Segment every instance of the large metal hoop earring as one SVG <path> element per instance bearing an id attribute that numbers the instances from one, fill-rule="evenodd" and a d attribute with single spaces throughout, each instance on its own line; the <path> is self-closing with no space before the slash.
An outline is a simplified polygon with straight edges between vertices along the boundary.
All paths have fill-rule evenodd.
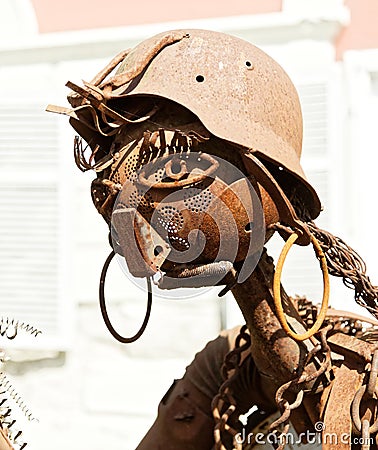
<path id="1" fill-rule="evenodd" d="M 120 335 L 114 328 L 111 323 L 107 312 L 106 305 L 104 289 L 105 289 L 105 281 L 108 268 L 115 254 L 114 249 L 109 255 L 106 260 L 103 267 L 101 274 L 99 288 L 99 299 L 100 307 L 103 319 L 109 331 L 115 339 L 122 343 L 130 343 L 134 342 L 139 339 L 145 330 L 148 323 L 151 311 L 152 303 L 152 291 L 151 282 L 150 278 L 147 278 L 147 285 L 148 293 L 147 306 L 145 316 L 142 324 L 140 328 L 134 336 L 130 337 L 125 337 Z"/>
<path id="2" fill-rule="evenodd" d="M 289 251 L 299 236 L 294 232 L 287 240 L 282 250 L 276 265 L 273 282 L 273 293 L 274 301 L 277 317 L 284 331 L 291 337 L 297 341 L 302 341 L 308 339 L 318 332 L 324 321 L 328 308 L 330 286 L 329 288 L 329 276 L 326 259 L 319 243 L 315 237 L 311 234 L 311 241 L 316 255 L 320 263 L 321 270 L 323 275 L 323 295 L 321 308 L 317 318 L 313 326 L 306 332 L 302 334 L 298 334 L 290 328 L 286 319 L 282 304 L 281 293 L 281 278 L 283 266 Z"/>

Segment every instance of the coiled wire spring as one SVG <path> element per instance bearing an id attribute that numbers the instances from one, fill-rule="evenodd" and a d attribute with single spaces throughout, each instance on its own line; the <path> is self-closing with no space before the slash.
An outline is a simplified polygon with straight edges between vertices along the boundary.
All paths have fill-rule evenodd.
<path id="1" fill-rule="evenodd" d="M 17 336 L 19 330 L 24 331 L 36 337 L 36 336 L 42 332 L 25 322 L 22 322 L 13 318 L 5 317 L 1 317 L 0 322 L 0 335 L 7 338 L 11 340 Z"/>
<path id="2" fill-rule="evenodd" d="M 10 400 L 16 405 L 29 421 L 36 420 L 18 392 L 16 390 L 3 370 L 0 370 L 0 432 L 10 440 L 15 449 L 19 450 L 23 450 L 28 444 L 22 440 L 22 431 L 15 426 L 16 421 L 12 416 L 12 409 L 9 404 Z M 5 337 L 9 340 L 13 340 L 21 330 L 36 337 L 41 331 L 27 323 L 8 317 L 1 317 L 0 322 L 0 336 Z M 0 353 L 0 366 L 5 363 L 7 359 L 3 350 Z"/>

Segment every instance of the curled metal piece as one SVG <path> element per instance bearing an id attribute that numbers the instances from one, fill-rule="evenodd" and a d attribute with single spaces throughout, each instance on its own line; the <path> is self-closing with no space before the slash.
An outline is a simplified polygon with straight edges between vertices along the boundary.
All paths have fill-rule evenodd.
<path id="1" fill-rule="evenodd" d="M 107 312 L 104 289 L 105 289 L 105 281 L 108 268 L 115 254 L 114 249 L 109 255 L 106 260 L 103 267 L 101 274 L 99 288 L 99 300 L 102 316 L 107 327 L 109 331 L 115 339 L 122 343 L 130 343 L 134 342 L 140 338 L 145 330 L 147 326 L 149 319 L 151 311 L 152 303 L 152 291 L 151 282 L 149 278 L 147 278 L 148 297 L 147 304 L 146 313 L 142 324 L 140 328 L 136 333 L 136 334 L 130 337 L 125 337 L 121 335 L 116 331 L 112 325 Z"/>
<path id="2" fill-rule="evenodd" d="M 227 261 L 220 261 L 203 265 L 190 267 L 185 268 L 176 274 L 170 273 L 170 277 L 163 276 L 159 281 L 159 287 L 162 289 L 172 289 L 182 287 L 189 287 L 198 285 L 199 282 L 205 285 L 212 285 L 212 280 L 222 278 L 231 272 L 235 276 L 235 271 L 231 262 Z"/>
<path id="3" fill-rule="evenodd" d="M 19 330 L 22 330 L 36 337 L 37 335 L 42 333 L 42 332 L 26 322 L 22 322 L 13 318 L 5 317 L 0 318 L 0 336 L 6 337 L 10 340 L 13 340 L 17 335 Z"/>
<path id="4" fill-rule="evenodd" d="M 152 59 L 164 48 L 177 42 L 189 37 L 189 34 L 185 32 L 173 32 L 175 31 L 165 34 L 158 40 L 143 54 L 143 58 L 137 61 L 135 65 L 129 71 L 122 72 L 122 66 L 119 74 L 104 82 L 100 87 L 106 92 L 107 92 L 126 84 L 139 75 Z"/>
<path id="5" fill-rule="evenodd" d="M 74 157 L 76 165 L 83 173 L 89 170 L 95 170 L 94 158 L 99 149 L 99 146 L 96 146 L 92 152 L 87 162 L 85 155 L 85 151 L 90 147 L 87 145 L 83 147 L 83 140 L 79 136 L 75 136 L 74 141 Z"/>
<path id="6" fill-rule="evenodd" d="M 0 372 L 0 445 L 1 449 L 18 450 L 23 450 L 28 444 L 21 439 L 22 431 L 15 426 L 17 421 L 12 416 L 12 410 L 8 404 L 10 398 L 19 407 L 22 413 L 26 416 L 29 421 L 36 420 L 32 415 L 31 411 L 28 408 L 7 377 L 4 372 Z"/>
<path id="7" fill-rule="evenodd" d="M 107 76 L 125 59 L 130 52 L 130 48 L 126 50 L 122 51 L 115 56 L 91 81 L 90 84 L 97 86 L 104 81 Z"/>

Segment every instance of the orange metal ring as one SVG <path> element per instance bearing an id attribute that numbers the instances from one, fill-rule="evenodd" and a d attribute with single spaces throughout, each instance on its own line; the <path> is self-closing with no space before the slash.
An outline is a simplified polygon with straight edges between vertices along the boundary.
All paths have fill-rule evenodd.
<path id="1" fill-rule="evenodd" d="M 294 232 L 286 242 L 282 250 L 277 263 L 273 281 L 273 294 L 276 313 L 278 319 L 282 327 L 288 335 L 297 341 L 302 341 L 308 339 L 318 332 L 324 321 L 328 309 L 329 293 L 330 291 L 328 270 L 325 256 L 317 239 L 311 234 L 311 242 L 317 257 L 319 260 L 323 276 L 323 295 L 321 308 L 316 321 L 312 327 L 306 332 L 302 334 L 298 334 L 290 328 L 286 319 L 282 304 L 281 293 L 281 278 L 283 266 L 289 251 L 299 236 Z"/>

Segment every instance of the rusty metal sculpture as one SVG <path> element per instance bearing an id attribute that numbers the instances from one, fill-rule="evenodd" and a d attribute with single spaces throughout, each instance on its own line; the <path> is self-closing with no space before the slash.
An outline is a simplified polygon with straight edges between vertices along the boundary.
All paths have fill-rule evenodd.
<path id="1" fill-rule="evenodd" d="M 317 194 L 307 181 L 300 165 L 302 142 L 302 120 L 300 104 L 293 84 L 280 66 L 263 52 L 249 43 L 225 34 L 199 30 L 178 30 L 156 36 L 119 55 L 89 83 L 79 86 L 68 82 L 70 108 L 48 106 L 49 111 L 68 114 L 71 124 L 81 137 L 75 140 L 75 162 L 82 171 L 93 170 L 98 174 L 92 185 L 92 199 L 97 209 L 109 225 L 112 251 L 105 264 L 100 284 L 100 301 L 105 322 L 113 335 L 122 342 L 131 342 L 139 337 L 147 325 L 152 303 L 151 279 L 162 289 L 224 285 L 221 295 L 231 290 L 245 318 L 246 326 L 222 334 L 197 355 L 182 380 L 175 382 L 160 404 L 158 418 L 137 449 L 247 449 L 260 445 L 256 428 L 269 415 L 278 411 L 279 415 L 269 422 L 266 439 L 276 448 L 283 449 L 288 441 L 290 422 L 305 445 L 311 445 L 311 432 L 324 449 L 377 448 L 377 396 L 378 351 L 375 341 L 378 321 L 328 308 L 329 285 L 328 274 L 342 278 L 346 286 L 355 289 L 355 300 L 378 318 L 378 288 L 370 283 L 363 260 L 340 239 L 317 227 L 314 221 L 322 209 Z M 126 338 L 115 332 L 106 313 L 104 286 L 107 268 L 115 253 L 123 256 L 133 277 L 147 278 L 148 304 L 145 320 L 136 336 Z M 323 274 L 324 294 L 320 310 L 306 299 L 290 298 L 281 286 L 280 275 L 287 252 L 294 243 L 313 246 Z M 286 242 L 276 268 L 263 246 L 276 230 Z M 238 419 L 255 407 L 244 426 Z"/>

